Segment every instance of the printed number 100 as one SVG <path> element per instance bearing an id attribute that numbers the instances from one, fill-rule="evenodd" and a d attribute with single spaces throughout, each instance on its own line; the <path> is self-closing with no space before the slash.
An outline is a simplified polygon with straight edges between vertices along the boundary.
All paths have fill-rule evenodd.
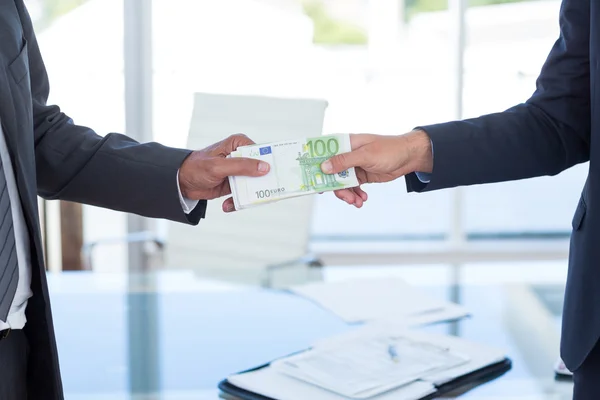
<path id="1" fill-rule="evenodd" d="M 257 198 L 267 198 L 271 196 L 271 192 L 268 190 L 259 190 L 261 191 L 257 191 L 256 194 Z"/>
<path id="2" fill-rule="evenodd" d="M 326 144 L 324 140 L 320 139 L 313 141 L 309 141 L 307 144 L 312 158 L 313 157 L 322 157 L 326 155 L 326 154 L 331 155 L 335 155 L 339 150 L 339 144 L 336 138 L 331 138 L 327 140 Z"/>
<path id="3" fill-rule="evenodd" d="M 280 195 L 284 193 L 285 191 L 285 187 L 281 187 L 279 188 L 267 190 L 260 190 L 255 192 L 257 198 L 261 199 L 264 198 L 268 198 L 272 196 L 273 195 Z"/>

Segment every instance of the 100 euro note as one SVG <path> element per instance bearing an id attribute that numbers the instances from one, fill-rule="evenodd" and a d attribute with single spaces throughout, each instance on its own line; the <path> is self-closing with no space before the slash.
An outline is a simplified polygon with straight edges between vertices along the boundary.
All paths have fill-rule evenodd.
<path id="1" fill-rule="evenodd" d="M 262 204 L 299 196 L 354 187 L 359 185 L 354 168 L 335 174 L 324 174 L 321 170 L 321 163 L 335 155 L 351 151 L 350 135 L 332 135 L 240 147 L 235 151 L 231 153 L 230 157 L 244 157 L 262 160 L 270 164 L 271 168 L 267 175 L 260 177 L 230 177 L 229 180 L 236 210 L 240 210 Z"/>

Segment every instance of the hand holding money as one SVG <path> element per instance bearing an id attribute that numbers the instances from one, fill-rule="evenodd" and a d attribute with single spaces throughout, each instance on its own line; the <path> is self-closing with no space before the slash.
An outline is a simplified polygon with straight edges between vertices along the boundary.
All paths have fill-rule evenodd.
<path id="1" fill-rule="evenodd" d="M 236 211 L 293 197 L 357 187 L 359 183 L 353 167 L 333 174 L 324 174 L 321 169 L 322 163 L 334 156 L 351 151 L 350 135 L 343 135 L 332 135 L 310 138 L 244 146 L 231 153 L 230 157 L 248 158 L 266 162 L 271 166 L 269 173 L 259 177 L 230 176 L 229 181 Z M 366 194 L 357 188 L 359 195 L 364 195 L 366 201 Z"/>
<path id="2" fill-rule="evenodd" d="M 369 183 L 380 183 L 392 181 L 413 172 L 418 172 L 426 174 L 432 173 L 433 167 L 433 154 L 431 140 L 425 131 L 417 129 L 406 134 L 400 135 L 390 135 L 356 134 L 351 136 L 352 152 L 336 155 L 320 166 L 325 173 L 332 174 L 354 167 L 360 184 Z M 344 189 L 334 192 L 337 197 L 349 204 L 353 204 L 359 207 L 366 198 L 361 195 L 365 194 L 358 188 Z"/>
<path id="3" fill-rule="evenodd" d="M 230 175 L 245 176 L 261 176 L 267 174 L 269 170 L 269 165 L 258 160 L 241 158 L 234 159 L 226 158 L 230 153 L 241 146 L 253 145 L 253 141 L 244 135 L 238 134 L 229 137 L 204 149 L 195 151 L 188 155 L 181 166 L 178 173 L 178 182 L 181 193 L 184 198 L 192 200 L 209 200 L 221 197 L 231 193 L 228 180 Z M 230 200 L 226 200 L 223 206 L 226 210 Z"/>

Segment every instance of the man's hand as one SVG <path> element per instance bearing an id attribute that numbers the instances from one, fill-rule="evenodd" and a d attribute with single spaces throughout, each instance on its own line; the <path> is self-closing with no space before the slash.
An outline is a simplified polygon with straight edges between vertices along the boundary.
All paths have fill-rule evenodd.
<path id="1" fill-rule="evenodd" d="M 433 164 L 433 157 L 431 153 L 431 143 L 427 134 L 423 131 L 414 131 L 407 134 L 398 136 L 384 136 L 368 134 L 357 134 L 351 135 L 352 152 L 340 154 L 323 163 L 321 167 L 323 171 L 328 174 L 338 173 L 354 166 L 360 184 L 367 183 L 379 183 L 391 181 L 414 171 L 428 173 L 432 172 Z M 359 187 L 340 190 L 334 193 L 338 198 L 350 204 L 360 208 L 367 199 L 367 194 Z"/>
<path id="2" fill-rule="evenodd" d="M 231 194 L 228 176 L 243 176 L 258 177 L 267 174 L 270 168 L 269 164 L 258 160 L 246 158 L 225 158 L 240 146 L 255 144 L 252 140 L 241 134 L 237 134 L 204 149 L 191 153 L 182 164 L 179 173 L 179 183 L 183 196 L 191 200 L 210 200 Z M 234 211 L 233 198 L 227 198 L 223 204 L 223 210 L 227 212 Z"/>

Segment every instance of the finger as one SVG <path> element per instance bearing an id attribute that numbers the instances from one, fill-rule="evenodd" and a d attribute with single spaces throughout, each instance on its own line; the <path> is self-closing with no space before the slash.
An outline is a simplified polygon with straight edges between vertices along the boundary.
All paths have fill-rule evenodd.
<path id="1" fill-rule="evenodd" d="M 361 196 L 357 193 L 356 188 L 353 188 L 351 189 L 355 195 L 355 197 L 353 205 L 358 208 L 361 208 L 363 205 L 364 201 Z"/>
<path id="2" fill-rule="evenodd" d="M 351 205 L 353 205 L 357 208 L 361 208 L 364 204 L 368 197 L 366 193 L 358 187 L 354 188 L 344 189 L 335 191 L 335 195 L 342 200 L 346 202 Z"/>
<path id="3" fill-rule="evenodd" d="M 245 135 L 240 133 L 240 134 L 231 135 L 227 138 L 221 142 L 220 149 L 223 154 L 227 155 L 234 151 L 239 147 L 243 146 L 252 145 L 256 143 Z"/>
<path id="4" fill-rule="evenodd" d="M 353 194 L 352 203 L 349 203 L 357 208 L 361 208 L 362 207 L 364 202 L 362 198 L 355 192 L 354 188 L 349 188 L 348 190 Z"/>
<path id="5" fill-rule="evenodd" d="M 229 198 L 225 200 L 222 205 L 222 208 L 224 212 L 229 213 L 236 211 L 235 208 L 234 201 L 233 203 L 233 198 Z"/>
<path id="6" fill-rule="evenodd" d="M 354 194 L 349 190 L 345 191 L 342 191 L 342 193 L 339 193 L 335 192 L 336 197 L 350 205 L 353 205 L 355 200 Z"/>
<path id="7" fill-rule="evenodd" d="M 356 196 L 354 192 L 352 190 L 348 189 L 342 189 L 334 192 L 335 196 L 339 198 L 341 200 L 353 206 L 356 200 Z"/>
<path id="8" fill-rule="evenodd" d="M 364 201 L 367 201 L 368 199 L 368 194 L 359 186 L 354 188 L 354 192 Z"/>
<path id="9" fill-rule="evenodd" d="M 228 178 L 227 180 L 226 178 L 223 183 L 220 187 L 219 192 L 219 197 L 220 197 L 232 194 L 231 193 L 231 189 Z"/>
<path id="10" fill-rule="evenodd" d="M 327 174 L 332 174 L 341 172 L 346 170 L 352 167 L 358 167 L 362 165 L 366 162 L 366 152 L 361 149 L 360 149 L 346 153 L 339 154 L 322 163 L 321 166 L 322 171 Z"/>
<path id="11" fill-rule="evenodd" d="M 367 144 L 372 142 L 376 139 L 376 135 L 370 134 L 350 134 L 351 149 L 356 150 L 361 147 Z"/>
<path id="12" fill-rule="evenodd" d="M 223 179 L 229 176 L 242 176 L 255 177 L 262 176 L 268 173 L 270 169 L 270 165 L 268 163 L 254 159 L 248 158 L 214 158 L 210 160 L 212 164 L 208 172 L 216 179 Z"/>

